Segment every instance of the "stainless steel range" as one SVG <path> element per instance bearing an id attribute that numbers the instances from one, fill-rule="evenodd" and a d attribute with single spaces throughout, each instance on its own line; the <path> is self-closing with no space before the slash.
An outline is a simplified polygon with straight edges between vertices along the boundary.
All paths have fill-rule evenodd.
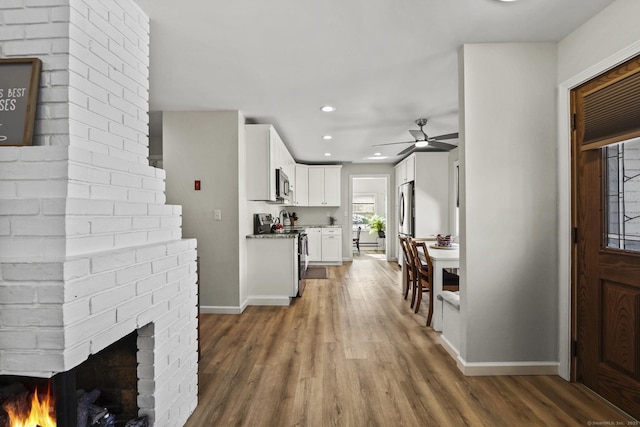
<path id="1" fill-rule="evenodd" d="M 300 232 L 298 236 L 298 253 L 299 271 L 298 296 L 302 295 L 305 285 L 304 280 L 308 266 L 308 237 L 306 233 Z"/>

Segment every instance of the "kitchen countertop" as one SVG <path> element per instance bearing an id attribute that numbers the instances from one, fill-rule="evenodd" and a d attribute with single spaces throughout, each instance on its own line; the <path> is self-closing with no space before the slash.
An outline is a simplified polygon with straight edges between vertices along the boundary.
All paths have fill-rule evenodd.
<path id="1" fill-rule="evenodd" d="M 281 238 L 287 238 L 291 239 L 293 238 L 297 238 L 299 234 L 299 230 L 292 230 L 287 232 L 279 233 L 275 233 L 255 234 L 247 235 L 246 238 L 251 239 L 260 239 Z"/>
<path id="2" fill-rule="evenodd" d="M 247 235 L 246 238 L 251 239 L 283 238 L 293 238 L 297 237 L 299 233 L 309 228 L 341 228 L 341 225 L 338 224 L 334 225 L 322 224 L 324 225 L 296 225 L 292 228 L 285 227 L 286 232 L 276 233 L 255 234 Z"/>

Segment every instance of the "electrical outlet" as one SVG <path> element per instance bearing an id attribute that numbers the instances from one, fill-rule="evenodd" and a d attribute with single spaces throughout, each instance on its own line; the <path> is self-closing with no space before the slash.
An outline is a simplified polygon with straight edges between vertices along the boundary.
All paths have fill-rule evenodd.
<path id="1" fill-rule="evenodd" d="M 215 210 L 214 211 L 214 219 L 218 221 L 221 221 L 221 210 L 217 209 Z"/>

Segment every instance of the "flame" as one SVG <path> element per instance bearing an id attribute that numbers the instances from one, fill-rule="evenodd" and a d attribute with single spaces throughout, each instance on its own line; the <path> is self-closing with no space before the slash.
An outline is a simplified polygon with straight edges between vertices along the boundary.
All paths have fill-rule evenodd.
<path id="1" fill-rule="evenodd" d="M 9 416 L 9 427 L 56 427 L 57 425 L 54 413 L 54 400 L 48 391 L 41 402 L 36 389 L 33 395 L 30 408 L 27 414 L 19 412 L 27 412 L 18 410 L 12 405 L 6 405 L 4 408 L 7 412 Z"/>

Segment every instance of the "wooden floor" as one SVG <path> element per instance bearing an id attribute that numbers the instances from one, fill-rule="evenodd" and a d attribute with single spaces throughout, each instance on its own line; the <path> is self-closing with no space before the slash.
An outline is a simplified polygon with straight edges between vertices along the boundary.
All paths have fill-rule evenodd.
<path id="1" fill-rule="evenodd" d="M 304 295 L 288 307 L 250 307 L 241 315 L 202 315 L 201 320 L 201 355 L 199 385 L 199 404 L 186 427 L 215 426 L 554 426 L 584 426 L 605 422 L 635 425 L 580 385 L 566 382 L 558 377 L 464 377 L 438 342 L 438 334 L 425 326 L 425 311 L 414 314 L 400 292 L 400 273 L 395 263 L 387 263 L 379 253 L 363 251 L 352 263 L 329 268 L 330 279 L 308 280 Z"/>

